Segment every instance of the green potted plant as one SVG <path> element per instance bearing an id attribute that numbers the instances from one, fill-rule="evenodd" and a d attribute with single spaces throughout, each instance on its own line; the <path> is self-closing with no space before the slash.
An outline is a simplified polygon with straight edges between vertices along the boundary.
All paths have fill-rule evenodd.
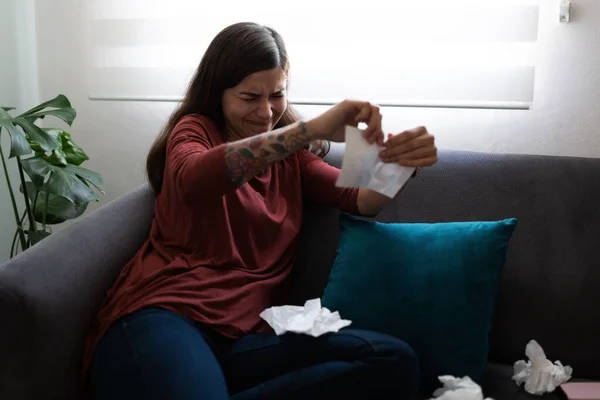
<path id="1" fill-rule="evenodd" d="M 80 165 L 90 158 L 73 140 L 68 132 L 58 128 L 42 128 L 34 123 L 39 119 L 55 116 L 71 126 L 76 116 L 76 111 L 71 105 L 67 97 L 62 94 L 17 116 L 11 116 L 12 107 L 0 107 L 0 137 L 4 131 L 10 136 L 9 161 L 13 158 L 18 170 L 20 183 L 19 189 L 25 206 L 24 211 L 19 211 L 15 189 L 9 177 L 5 155 L 0 142 L 0 156 L 16 223 L 16 229 L 11 248 L 11 259 L 20 250 L 25 250 L 51 234 L 51 226 L 81 216 L 91 201 L 100 201 L 99 193 L 104 193 L 103 176 Z"/>

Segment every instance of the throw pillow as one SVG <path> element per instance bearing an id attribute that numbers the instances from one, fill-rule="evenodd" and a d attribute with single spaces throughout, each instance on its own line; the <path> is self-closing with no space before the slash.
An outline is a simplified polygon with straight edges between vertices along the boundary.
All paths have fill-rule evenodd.
<path id="1" fill-rule="evenodd" d="M 488 351 L 488 339 L 494 306 L 494 301 L 509 242 L 517 223 L 515 218 L 498 221 L 435 223 L 384 223 L 365 221 L 342 213 L 340 220 L 342 229 L 335 261 L 322 299 L 323 305 L 333 311 L 339 311 L 342 317 L 354 321 L 350 327 L 380 331 L 398 337 L 413 347 L 420 361 L 422 386 L 428 388 L 439 386 L 439 375 L 468 376 L 480 383 L 487 363 Z"/>

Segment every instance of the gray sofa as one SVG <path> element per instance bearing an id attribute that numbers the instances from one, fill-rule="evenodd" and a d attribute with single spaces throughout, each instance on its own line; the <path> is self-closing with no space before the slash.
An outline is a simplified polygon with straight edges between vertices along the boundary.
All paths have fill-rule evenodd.
<path id="1" fill-rule="evenodd" d="M 600 159 L 590 159 L 442 151 L 439 163 L 409 182 L 393 204 L 387 207 L 377 219 L 384 222 L 433 222 L 500 219 L 516 216 L 520 222 L 511 243 L 498 294 L 490 340 L 489 366 L 483 385 L 485 395 L 500 400 L 536 398 L 526 394 L 511 381 L 512 362 L 524 358 L 524 346 L 532 338 L 539 342 L 553 361 L 557 359 L 572 366 L 577 379 L 600 379 Z M 142 186 L 71 225 L 0 267 L 0 399 L 78 399 L 78 365 L 85 335 L 101 299 L 123 266 L 146 238 L 153 214 L 153 196 L 147 186 Z M 304 299 L 320 296 L 328 278 L 328 270 L 334 259 L 338 234 L 337 211 L 306 203 L 301 247 L 312 251 L 300 251 L 294 275 L 295 284 L 290 293 L 290 303 L 302 303 Z M 341 148 L 335 146 L 326 159 L 339 166 Z M 555 392 L 544 399 L 562 399 L 564 395 Z"/>

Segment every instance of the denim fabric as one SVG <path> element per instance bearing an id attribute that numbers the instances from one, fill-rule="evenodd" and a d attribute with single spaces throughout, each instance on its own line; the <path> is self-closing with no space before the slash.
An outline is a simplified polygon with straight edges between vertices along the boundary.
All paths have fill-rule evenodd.
<path id="1" fill-rule="evenodd" d="M 369 331 L 349 329 L 315 338 L 307 335 L 288 334 L 280 336 L 269 334 L 253 334 L 234 341 L 210 333 L 190 320 L 168 311 L 159 309 L 145 309 L 124 318 L 112 326 L 101 341 L 95 353 L 90 372 L 90 386 L 95 399 L 102 400 L 166 399 L 195 400 L 307 399 L 410 399 L 418 389 L 419 377 L 418 361 L 412 349 L 402 341 L 387 335 Z"/>

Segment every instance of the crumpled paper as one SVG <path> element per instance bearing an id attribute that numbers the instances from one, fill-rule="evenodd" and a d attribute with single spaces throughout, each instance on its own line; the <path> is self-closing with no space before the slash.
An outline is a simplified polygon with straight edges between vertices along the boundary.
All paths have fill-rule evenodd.
<path id="1" fill-rule="evenodd" d="M 545 352 L 542 348 L 534 339 L 527 344 L 525 352 L 529 361 L 520 360 L 514 363 L 514 374 L 512 378 L 518 386 L 524 383 L 525 390 L 530 394 L 539 395 L 549 392 L 553 392 L 556 388 L 570 379 L 572 375 L 572 368 L 569 366 L 563 366 L 560 361 L 556 361 L 554 364 L 546 358 Z"/>
<path id="2" fill-rule="evenodd" d="M 337 311 L 333 312 L 326 308 L 321 306 L 321 302 L 319 298 L 305 301 L 304 306 L 278 306 L 269 308 L 263 311 L 260 315 L 271 327 L 275 331 L 276 335 L 281 335 L 287 332 L 301 333 L 317 337 L 329 332 L 336 332 L 345 327 L 350 325 L 352 321 L 342 319 Z"/>
<path id="3" fill-rule="evenodd" d="M 341 170 L 335 186 L 342 187 L 358 187 L 371 189 L 388 197 L 393 198 L 400 190 L 412 175 L 415 171 L 415 167 L 403 167 L 396 163 L 384 163 L 379 156 L 379 152 L 384 148 L 375 143 L 370 144 L 366 141 L 361 130 L 355 127 L 350 126 L 346 126 L 345 131 L 345 147 Z"/>
<path id="4" fill-rule="evenodd" d="M 459 378 L 453 376 L 446 375 L 438 377 L 443 385 L 443 387 L 436 390 L 433 394 L 434 398 L 429 400 L 494 400 L 491 398 L 484 399 L 481 387 L 473 381 L 467 376 Z"/>

